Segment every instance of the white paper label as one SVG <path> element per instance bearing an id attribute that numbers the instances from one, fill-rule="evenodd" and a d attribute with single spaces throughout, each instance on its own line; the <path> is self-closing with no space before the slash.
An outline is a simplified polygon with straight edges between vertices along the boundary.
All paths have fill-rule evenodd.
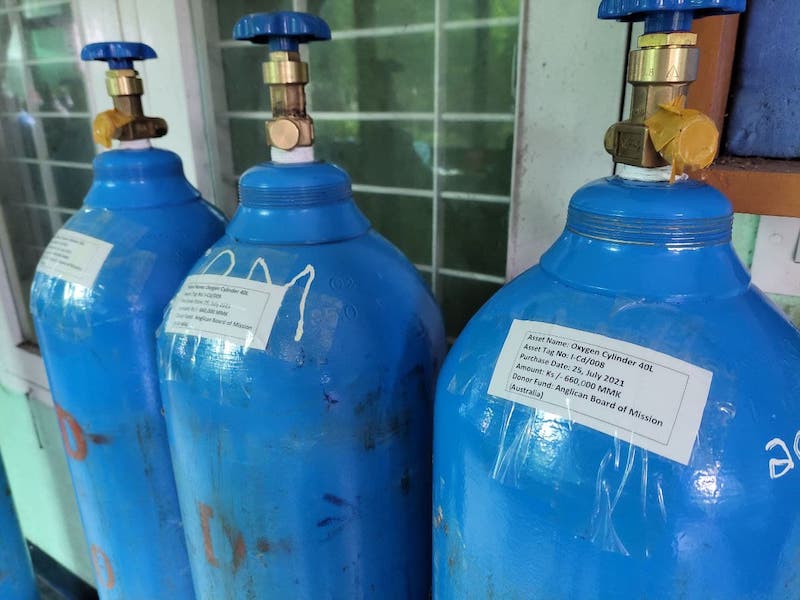
<path id="1" fill-rule="evenodd" d="M 495 368 L 489 388 L 490 394 L 552 413 L 626 441 L 680 463 L 688 464 L 707 400 L 712 378 L 710 371 L 651 349 L 597 334 L 537 321 L 513 320 Z"/>
<path id="2" fill-rule="evenodd" d="M 189 275 L 172 303 L 165 329 L 167 333 L 185 334 L 228 341 L 248 348 L 265 349 L 285 293 L 285 287 L 247 279 L 218 275 Z"/>
<path id="3" fill-rule="evenodd" d="M 86 287 L 92 287 L 106 259 L 113 248 L 112 244 L 90 236 L 62 228 L 51 240 L 44 252 L 37 267 L 38 272 Z"/>

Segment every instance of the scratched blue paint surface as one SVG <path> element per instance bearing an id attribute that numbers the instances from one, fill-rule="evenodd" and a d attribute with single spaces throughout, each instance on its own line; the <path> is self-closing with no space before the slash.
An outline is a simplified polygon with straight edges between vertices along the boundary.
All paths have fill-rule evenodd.
<path id="1" fill-rule="evenodd" d="M 800 426 L 800 335 L 754 286 L 729 245 L 731 207 L 719 193 L 698 183 L 656 184 L 632 183 L 613 178 L 589 184 L 573 196 L 566 230 L 537 265 L 508 284 L 473 318 L 452 349 L 439 378 L 435 408 L 434 477 L 434 597 L 440 600 L 471 598 L 570 598 L 597 599 L 646 598 L 772 599 L 800 597 L 796 566 L 800 553 L 799 472 L 792 467 L 800 458 L 791 447 Z M 488 395 L 487 388 L 509 326 L 514 318 L 548 322 L 595 333 L 652 348 L 714 372 L 710 393 L 688 467 L 561 417 Z M 778 445 L 764 449 L 775 437 L 784 441 L 790 456 Z"/>
<path id="2" fill-rule="evenodd" d="M 0 598 L 10 600 L 36 600 L 38 596 L 27 546 L 18 522 L 11 494 L 2 460 L 0 458 Z"/>
<path id="3" fill-rule="evenodd" d="M 425 598 L 430 588 L 430 445 L 433 386 L 444 348 L 441 316 L 432 295 L 412 265 L 371 227 L 352 201 L 349 178 L 343 171 L 324 163 L 281 165 L 269 163 L 252 168 L 240 182 L 241 205 L 223 237 L 191 271 L 268 281 L 287 289 L 265 351 L 205 337 L 159 332 L 159 350 L 162 384 L 179 493 L 197 594 L 201 598 Z M 304 311 L 301 296 L 308 290 Z M 302 336 L 297 335 L 302 314 Z"/>
<path id="4" fill-rule="evenodd" d="M 742 19 L 740 33 L 741 40 L 733 75 L 729 115 L 726 121 L 727 151 L 731 154 L 741 156 L 756 156 L 791 159 L 800 157 L 800 102 L 800 3 L 777 0 L 761 0 L 752 3 Z"/>
<path id="5" fill-rule="evenodd" d="M 95 179 L 82 207 L 64 227 L 114 244 L 93 286 L 88 288 L 37 272 L 32 287 L 31 308 L 68 456 L 68 461 L 84 528 L 96 572 L 98 591 L 103 600 L 160 598 L 189 599 L 194 598 L 161 407 L 155 351 L 155 334 L 165 307 L 189 269 L 206 248 L 223 234 L 224 220 L 184 178 L 180 159 L 172 152 L 152 149 L 109 151 L 94 159 Z"/>

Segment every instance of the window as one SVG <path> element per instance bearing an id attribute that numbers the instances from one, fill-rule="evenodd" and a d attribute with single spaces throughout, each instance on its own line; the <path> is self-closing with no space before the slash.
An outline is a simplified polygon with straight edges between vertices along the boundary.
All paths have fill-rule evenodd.
<path id="1" fill-rule="evenodd" d="M 348 170 L 357 203 L 378 230 L 398 246 L 428 279 L 443 307 L 448 335 L 454 337 L 476 311 L 504 282 L 512 165 L 519 0 L 457 0 L 403 3 L 396 0 L 219 0 L 205 3 L 203 16 L 209 43 L 210 86 L 213 91 L 214 114 L 207 117 L 216 125 L 220 146 L 216 189 L 218 197 L 235 198 L 235 181 L 245 169 L 269 158 L 262 123 L 271 117 L 268 92 L 261 79 L 261 63 L 267 59 L 266 48 L 231 40 L 232 25 L 243 14 L 276 10 L 306 10 L 325 18 L 333 30 L 333 41 L 309 47 L 312 84 L 308 85 L 309 112 L 315 120 L 317 155 Z"/>
<path id="2" fill-rule="evenodd" d="M 4 184 L 0 188 L 0 237 L 6 267 L 23 337 L 28 341 L 35 340 L 28 308 L 30 286 L 38 260 L 51 237 L 80 205 L 92 179 L 91 162 L 96 150 L 91 135 L 91 121 L 82 68 L 78 55 L 81 45 L 70 2 L 63 0 L 0 0 L 0 178 Z"/>

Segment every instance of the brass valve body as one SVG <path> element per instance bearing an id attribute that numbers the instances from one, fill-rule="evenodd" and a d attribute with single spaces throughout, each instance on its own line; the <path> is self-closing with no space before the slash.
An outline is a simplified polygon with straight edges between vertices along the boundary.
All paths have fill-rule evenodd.
<path id="1" fill-rule="evenodd" d="M 291 150 L 297 147 L 313 145 L 314 137 L 313 121 L 306 111 L 306 103 L 305 86 L 309 80 L 308 64 L 300 60 L 299 52 L 281 51 L 270 52 L 270 60 L 262 65 L 264 81 L 269 87 L 273 118 L 266 122 L 266 133 L 268 142 L 271 146 L 284 150 Z"/>
<path id="2" fill-rule="evenodd" d="M 687 95 L 689 84 L 697 78 L 699 51 L 696 46 L 696 34 L 685 32 L 646 34 L 638 39 L 639 48 L 630 52 L 627 79 L 633 88 L 629 119 L 611 126 L 606 134 L 604 142 L 606 150 L 614 156 L 615 162 L 647 168 L 666 166 L 667 162 L 654 147 L 645 121 L 659 110 L 661 105 L 670 105 Z"/>
<path id="3" fill-rule="evenodd" d="M 138 76 L 138 71 L 131 69 L 109 70 L 106 74 L 106 87 L 109 94 L 113 99 L 114 110 L 119 116 L 110 120 L 105 113 L 101 113 L 95 121 L 95 141 L 110 148 L 110 138 L 128 141 L 161 137 L 167 134 L 168 128 L 166 121 L 158 117 L 149 117 L 144 115 L 141 97 L 144 92 L 142 80 Z M 109 123 L 114 123 L 114 131 L 108 131 Z"/>
<path id="4" fill-rule="evenodd" d="M 116 70 L 109 70 L 106 74 L 105 80 L 108 93 L 111 97 L 136 95 L 140 96 L 144 93 L 142 80 L 138 76 L 138 71 L 131 69 L 118 69 Z"/>

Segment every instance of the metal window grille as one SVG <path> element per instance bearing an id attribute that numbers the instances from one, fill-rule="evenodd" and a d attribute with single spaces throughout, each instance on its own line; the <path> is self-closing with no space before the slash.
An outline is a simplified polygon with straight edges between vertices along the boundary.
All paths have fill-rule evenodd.
<path id="1" fill-rule="evenodd" d="M 345 40 L 376 40 L 429 34 L 433 39 L 428 72 L 432 80 L 432 110 L 327 111 L 315 109 L 315 93 L 309 93 L 309 111 L 321 131 L 327 123 L 400 123 L 430 127 L 430 185 L 404 186 L 394 182 L 364 181 L 352 172 L 354 194 L 358 204 L 363 196 L 428 200 L 430 204 L 429 219 L 429 260 L 415 261 L 417 267 L 429 280 L 435 293 L 443 305 L 449 336 L 456 335 L 468 316 L 504 282 L 505 239 L 510 199 L 510 175 L 512 167 L 511 140 L 508 141 L 508 155 L 504 165 L 509 186 L 500 193 L 488 193 L 463 187 L 456 189 L 446 186 L 447 174 L 454 162 L 446 157 L 445 129 L 480 124 L 489 127 L 505 127 L 513 137 L 514 118 L 513 95 L 516 49 L 506 64 L 492 64 L 490 68 L 505 69 L 510 75 L 509 92 L 511 104 L 498 111 L 484 110 L 472 112 L 448 110 L 446 77 L 449 62 L 447 36 L 453 32 L 512 32 L 515 44 L 519 29 L 518 4 L 514 15 L 465 18 L 448 18 L 446 0 L 433 0 L 432 20 L 426 22 L 339 30 L 333 25 L 333 43 Z M 233 40 L 218 28 L 220 17 L 231 22 L 241 13 L 256 10 L 291 9 L 305 11 L 314 0 L 273 1 L 270 6 L 249 6 L 247 0 L 230 3 L 217 0 L 205 0 L 201 18 L 206 28 L 208 85 L 213 92 L 213 115 L 219 147 L 215 158 L 220 169 L 215 187 L 218 197 L 236 198 L 235 183 L 242 169 L 233 156 L 243 141 L 242 128 L 236 128 L 234 123 L 252 121 L 244 127 L 261 132 L 260 122 L 272 117 L 267 105 L 264 110 L 245 110 L 235 107 L 237 90 L 225 89 L 226 71 L 235 61 L 225 61 L 225 54 L 244 57 L 252 46 Z M 449 265 L 445 255 L 447 241 L 460 234 L 448 228 L 446 204 L 455 202 L 488 204 L 504 212 L 504 220 L 475 224 L 487 231 L 502 229 L 502 268 L 487 273 L 468 259 L 460 260 L 457 265 Z M 448 282 L 453 280 L 480 285 L 480 290 L 464 306 L 457 294 L 448 294 Z M 320 72 L 319 61 L 311 60 L 312 84 L 321 77 L 337 77 L 335 72 Z M 261 86 L 259 71 L 244 73 L 248 80 L 240 82 L 242 87 Z M 316 48 L 313 44 L 305 51 L 316 57 L 321 57 L 331 48 Z M 486 8 L 493 0 L 467 0 Z M 362 152 L 381 153 L 381 148 L 361 147 Z M 336 162 L 336 158 L 318 151 L 322 158 Z M 476 80 L 473 85 L 480 94 L 481 81 Z M 261 49 L 261 59 L 266 60 L 266 52 Z M 318 141 L 325 134 L 318 130 Z M 266 88 L 262 87 L 260 93 L 266 95 Z M 481 239 L 471 241 L 480 246 Z"/>
<path id="2" fill-rule="evenodd" d="M 51 237 L 78 207 L 91 179 L 91 159 L 95 151 L 91 138 L 90 109 L 83 68 L 76 54 L 81 45 L 70 0 L 0 0 L 0 206 L 0 243 L 24 341 L 34 341 L 35 337 L 28 309 L 29 291 L 36 265 Z"/>

